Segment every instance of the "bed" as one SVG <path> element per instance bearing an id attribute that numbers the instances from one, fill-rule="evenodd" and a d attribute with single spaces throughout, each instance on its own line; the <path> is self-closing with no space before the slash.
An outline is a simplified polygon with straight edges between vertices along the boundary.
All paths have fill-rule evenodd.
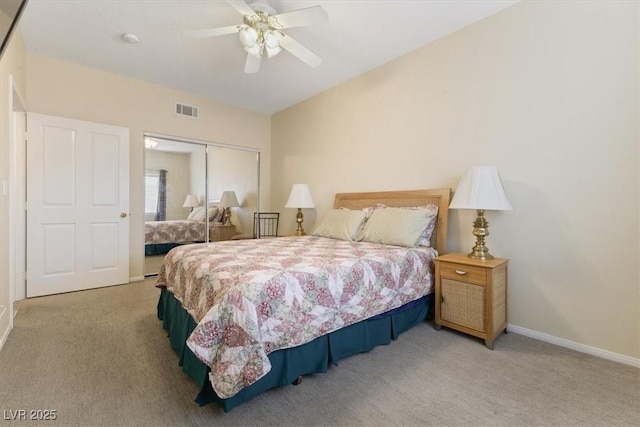
<path id="1" fill-rule="evenodd" d="M 145 222 L 145 256 L 165 254 L 174 247 L 188 243 L 203 242 L 206 240 L 206 224 L 204 207 L 196 207 L 189 215 L 187 219 L 182 220 L 148 221 Z M 222 216 L 221 209 L 214 207 L 209 210 L 210 228 L 215 228 L 216 224 L 223 225 L 219 222 Z"/>
<path id="2" fill-rule="evenodd" d="M 302 375 L 324 372 L 341 359 L 389 343 L 403 332 L 425 320 L 432 305 L 433 277 L 433 257 L 445 251 L 448 208 L 450 189 L 336 194 L 334 208 L 315 229 L 319 235 L 219 242 L 174 248 L 166 257 L 158 277 L 159 294 L 158 313 L 182 368 L 201 388 L 195 402 L 201 405 L 215 402 L 227 411 L 269 389 L 298 381 Z M 427 242 L 417 247 L 380 243 L 366 234 L 375 229 L 376 220 L 389 220 L 391 214 L 415 218 L 424 213 L 425 209 L 396 209 L 428 206 L 435 205 Z M 325 235 L 322 231 L 332 214 L 336 217 L 366 218 L 359 223 L 350 220 L 347 238 Z M 421 240 L 424 236 L 424 227 L 419 232 Z"/>
<path id="3" fill-rule="evenodd" d="M 205 233 L 206 225 L 204 221 L 183 220 L 168 220 L 164 221 L 150 221 L 145 223 L 145 244 L 181 243 L 205 240 Z"/>

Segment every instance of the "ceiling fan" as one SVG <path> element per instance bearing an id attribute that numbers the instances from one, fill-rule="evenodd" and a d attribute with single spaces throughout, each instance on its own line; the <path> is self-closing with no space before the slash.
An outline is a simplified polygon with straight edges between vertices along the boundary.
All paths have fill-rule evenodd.
<path id="1" fill-rule="evenodd" d="M 317 67 L 322 63 L 322 59 L 310 50 L 283 32 L 282 29 L 297 27 L 327 21 L 329 16 L 321 6 L 315 6 L 278 14 L 267 0 L 258 0 L 247 2 L 240 0 L 227 0 L 227 2 L 243 15 L 243 24 L 208 29 L 188 31 L 184 32 L 184 36 L 192 38 L 205 38 L 237 33 L 247 55 L 244 71 L 248 73 L 255 73 L 259 71 L 262 57 L 265 52 L 268 58 L 273 57 L 285 49 L 311 67 Z"/>

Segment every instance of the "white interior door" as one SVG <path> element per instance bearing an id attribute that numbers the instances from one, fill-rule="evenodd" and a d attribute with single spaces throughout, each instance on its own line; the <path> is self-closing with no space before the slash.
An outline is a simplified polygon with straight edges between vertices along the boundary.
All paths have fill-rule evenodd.
<path id="1" fill-rule="evenodd" d="M 129 282 L 129 129 L 112 126 L 38 114 L 28 113 L 27 121 L 27 297 L 38 296 L 107 286 Z"/>

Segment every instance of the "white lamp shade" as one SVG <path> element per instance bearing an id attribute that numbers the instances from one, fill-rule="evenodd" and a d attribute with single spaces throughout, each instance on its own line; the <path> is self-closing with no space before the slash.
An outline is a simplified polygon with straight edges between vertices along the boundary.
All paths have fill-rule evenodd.
<path id="1" fill-rule="evenodd" d="M 468 170 L 459 183 L 449 207 L 453 209 L 494 210 L 512 210 L 512 206 L 508 200 L 498 171 L 494 166 L 477 166 Z"/>
<path id="2" fill-rule="evenodd" d="M 234 191 L 224 191 L 222 194 L 219 204 L 224 207 L 238 207 L 240 206 L 238 202 L 238 200 Z"/>
<path id="3" fill-rule="evenodd" d="M 258 34 L 256 30 L 250 27 L 246 27 L 241 29 L 239 33 L 239 37 L 241 42 L 245 47 L 250 48 L 256 45 L 258 38 Z"/>
<path id="4" fill-rule="evenodd" d="M 199 206 L 199 204 L 197 196 L 190 194 L 188 195 L 187 195 L 183 204 L 183 207 L 187 207 L 191 208 Z"/>
<path id="5" fill-rule="evenodd" d="M 283 50 L 279 47 L 279 46 L 275 48 L 270 48 L 269 46 L 265 46 L 265 49 L 267 53 L 267 57 L 270 58 L 274 57 L 275 56 Z"/>
<path id="6" fill-rule="evenodd" d="M 311 196 L 310 190 L 307 184 L 293 184 L 287 203 L 285 205 L 286 208 L 315 208 L 313 200 Z"/>
<path id="7" fill-rule="evenodd" d="M 250 47 L 244 47 L 244 50 L 251 55 L 257 57 L 261 57 L 262 55 L 262 50 L 260 45 L 256 44 L 254 46 Z"/>
<path id="8" fill-rule="evenodd" d="M 264 35 L 265 46 L 272 49 L 279 47 L 280 43 L 280 38 L 277 32 L 273 31 L 267 31 Z"/>

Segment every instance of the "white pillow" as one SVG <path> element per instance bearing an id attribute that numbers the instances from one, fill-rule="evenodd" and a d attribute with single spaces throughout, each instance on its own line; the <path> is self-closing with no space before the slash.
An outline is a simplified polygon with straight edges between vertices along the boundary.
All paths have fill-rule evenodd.
<path id="1" fill-rule="evenodd" d="M 355 240 L 358 234 L 360 228 L 366 216 L 366 212 L 359 210 L 335 209 L 331 209 L 325 216 L 318 226 L 313 230 L 312 235 L 351 241 Z"/>
<path id="2" fill-rule="evenodd" d="M 419 239 L 429 224 L 438 213 L 431 209 L 408 209 L 388 207 L 384 209 L 377 209 L 372 212 L 364 226 L 359 238 L 360 240 L 369 242 L 408 247 L 415 247 Z"/>
<path id="3" fill-rule="evenodd" d="M 205 218 L 205 214 L 206 214 L 205 210 L 203 206 L 198 206 L 200 207 L 194 207 L 190 214 L 189 214 L 187 219 L 189 220 L 196 221 L 203 221 Z"/>
<path id="4" fill-rule="evenodd" d="M 216 207 L 210 207 L 209 210 L 209 221 L 214 221 L 215 218 L 220 208 Z"/>
<path id="5" fill-rule="evenodd" d="M 425 209 L 433 211 L 434 215 L 426 228 L 419 238 L 416 246 L 420 246 L 431 247 L 431 238 L 436 225 L 437 216 L 438 210 L 438 206 L 433 204 L 426 204 L 428 205 L 413 207 L 401 207 L 401 209 L 413 210 L 420 209 Z M 385 209 L 390 207 L 387 205 L 379 203 L 372 209 Z"/>

